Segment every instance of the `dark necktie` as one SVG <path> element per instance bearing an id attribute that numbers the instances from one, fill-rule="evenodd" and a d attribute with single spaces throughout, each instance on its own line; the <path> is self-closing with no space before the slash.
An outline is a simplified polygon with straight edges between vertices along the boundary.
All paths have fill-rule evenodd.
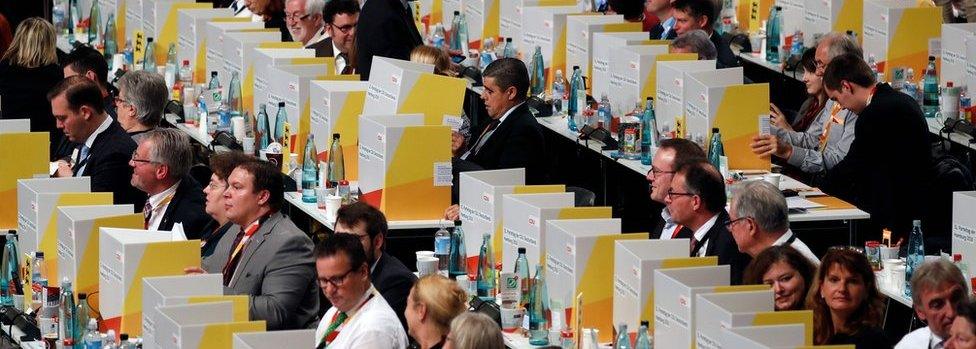
<path id="1" fill-rule="evenodd" d="M 471 156 L 476 155 L 487 140 L 488 134 L 494 130 L 500 123 L 500 121 L 496 119 L 489 123 L 478 139 L 475 143 L 471 151 Z"/>
<path id="2" fill-rule="evenodd" d="M 148 229 L 150 220 L 151 220 L 152 214 L 152 206 L 149 201 L 148 198 L 143 208 L 144 218 L 144 229 Z"/>
<path id="3" fill-rule="evenodd" d="M 337 55 L 337 59 L 342 57 L 342 59 L 345 64 L 343 68 L 340 72 L 341 75 L 348 75 L 353 73 L 353 69 L 351 65 L 351 63 L 347 54 L 345 53 L 340 53 Z"/>
<path id="4" fill-rule="evenodd" d="M 243 226 L 239 231 L 234 241 L 231 245 L 230 258 L 225 266 L 223 270 L 223 280 L 224 286 L 228 286 L 232 278 L 235 271 L 241 255 L 244 251 L 239 251 L 238 253 L 234 253 L 238 246 L 241 242 L 245 235 L 245 231 Z"/>

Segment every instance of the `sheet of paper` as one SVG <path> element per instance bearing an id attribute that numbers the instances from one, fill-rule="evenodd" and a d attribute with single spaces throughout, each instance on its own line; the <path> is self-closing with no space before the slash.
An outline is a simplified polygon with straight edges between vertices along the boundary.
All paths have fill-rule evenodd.
<path id="1" fill-rule="evenodd" d="M 452 172 L 452 162 L 438 162 L 434 164 L 433 172 L 434 176 L 434 186 L 452 186 L 452 181 L 453 177 Z"/>
<path id="2" fill-rule="evenodd" d="M 172 230 L 171 229 L 172 235 L 172 241 L 184 241 L 188 240 L 188 239 L 185 234 L 184 229 L 181 222 L 174 224 Z"/>
<path id="3" fill-rule="evenodd" d="M 825 205 L 819 204 L 798 196 L 786 198 L 788 209 L 809 209 L 826 207 Z"/>
<path id="4" fill-rule="evenodd" d="M 762 114 L 758 116 L 758 120 L 760 135 L 769 135 L 771 132 L 771 120 L 768 114 Z"/>

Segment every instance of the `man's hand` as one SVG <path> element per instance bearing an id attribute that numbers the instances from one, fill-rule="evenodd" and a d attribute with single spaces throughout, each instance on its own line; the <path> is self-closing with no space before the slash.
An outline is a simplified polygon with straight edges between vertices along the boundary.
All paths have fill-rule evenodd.
<path id="1" fill-rule="evenodd" d="M 74 175 L 73 172 L 72 167 L 67 161 L 63 160 L 58 160 L 57 162 L 58 168 L 54 175 L 57 177 L 71 177 Z"/>
<path id="2" fill-rule="evenodd" d="M 770 103 L 771 120 L 771 124 L 776 127 L 780 129 L 789 131 L 793 131 L 792 127 L 787 120 L 785 116 L 776 105 Z"/>
<path id="3" fill-rule="evenodd" d="M 793 149 L 791 145 L 778 139 L 778 137 L 771 135 L 761 135 L 754 137 L 750 145 L 752 152 L 761 156 L 764 157 L 772 155 L 781 158 L 787 159 L 792 155 Z"/>
<path id="4" fill-rule="evenodd" d="M 455 221 L 458 220 L 459 216 L 459 205 L 451 205 L 445 210 L 444 217 L 445 220 Z"/>
<path id="5" fill-rule="evenodd" d="M 459 156 L 458 152 L 462 147 L 464 143 L 464 137 L 458 132 L 452 130 L 452 140 L 451 138 L 452 144 L 451 143 L 452 151 L 453 156 Z"/>
<path id="6" fill-rule="evenodd" d="M 187 275 L 206 274 L 206 271 L 199 267 L 194 266 L 188 267 L 187 267 L 183 270 L 185 275 Z"/>

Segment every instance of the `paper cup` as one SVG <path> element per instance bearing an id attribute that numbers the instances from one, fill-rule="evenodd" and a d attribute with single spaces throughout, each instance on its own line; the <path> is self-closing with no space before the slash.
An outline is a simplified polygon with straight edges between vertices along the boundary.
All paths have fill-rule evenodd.
<path id="1" fill-rule="evenodd" d="M 782 175 L 777 173 L 770 173 L 763 176 L 763 180 L 773 185 L 777 188 L 779 188 Z"/>
<path id="2" fill-rule="evenodd" d="M 336 221 L 337 212 L 340 206 L 341 206 L 342 198 L 338 196 L 328 196 L 326 200 L 325 208 L 326 212 L 326 217 L 328 221 Z"/>
<path id="3" fill-rule="evenodd" d="M 880 257 L 882 261 L 893 259 L 898 259 L 898 255 L 899 249 L 898 247 L 892 247 L 880 246 Z"/>
<path id="4" fill-rule="evenodd" d="M 906 267 L 903 265 L 898 265 L 893 267 L 890 276 L 889 281 L 889 285 L 891 289 L 896 290 L 901 293 L 904 293 L 904 289 L 906 273 Z"/>
<path id="5" fill-rule="evenodd" d="M 255 139 L 252 137 L 242 137 L 242 142 L 243 152 L 246 154 L 250 155 L 255 154 Z"/>
<path id="6" fill-rule="evenodd" d="M 327 205 L 327 200 L 329 193 L 327 188 L 322 187 L 315 189 L 316 195 L 317 204 L 317 208 L 320 209 L 325 210 Z"/>
<path id="7" fill-rule="evenodd" d="M 418 258 L 417 263 L 417 268 L 419 276 L 422 277 L 427 275 L 436 274 L 438 270 L 438 265 L 439 261 L 438 258 L 425 256 Z"/>
<path id="8" fill-rule="evenodd" d="M 436 258 L 434 252 L 435 251 L 416 251 L 415 253 L 418 260 L 424 257 L 432 257 Z"/>
<path id="9" fill-rule="evenodd" d="M 523 319 L 523 315 L 521 310 L 517 308 L 501 307 L 500 310 L 501 324 L 502 331 L 508 333 L 512 333 L 516 331 L 522 323 Z"/>

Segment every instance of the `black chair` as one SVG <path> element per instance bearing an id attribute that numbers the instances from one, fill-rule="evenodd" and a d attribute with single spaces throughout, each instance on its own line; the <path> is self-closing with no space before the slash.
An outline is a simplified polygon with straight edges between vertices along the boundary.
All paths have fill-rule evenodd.
<path id="1" fill-rule="evenodd" d="M 594 192 L 590 190 L 580 187 L 571 186 L 567 186 L 565 191 L 570 192 L 575 194 L 575 207 L 585 207 L 594 206 L 596 196 Z"/>

